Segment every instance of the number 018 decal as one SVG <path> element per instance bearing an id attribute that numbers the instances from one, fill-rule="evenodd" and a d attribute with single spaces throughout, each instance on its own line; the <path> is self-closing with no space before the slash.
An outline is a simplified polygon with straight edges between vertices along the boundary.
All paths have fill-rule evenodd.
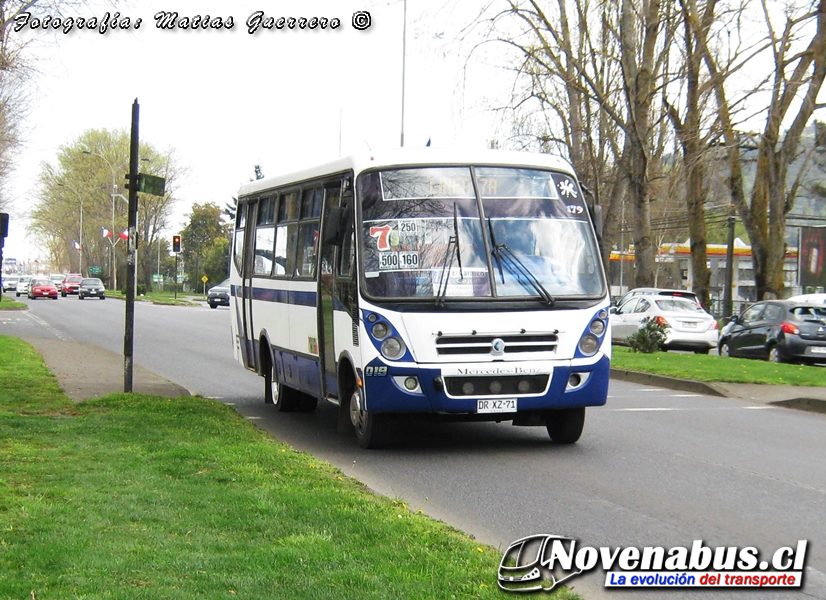
<path id="1" fill-rule="evenodd" d="M 384 366 L 375 366 L 377 367 L 369 366 L 364 367 L 364 373 L 367 378 L 372 376 L 379 377 L 387 376 L 388 367 Z"/>

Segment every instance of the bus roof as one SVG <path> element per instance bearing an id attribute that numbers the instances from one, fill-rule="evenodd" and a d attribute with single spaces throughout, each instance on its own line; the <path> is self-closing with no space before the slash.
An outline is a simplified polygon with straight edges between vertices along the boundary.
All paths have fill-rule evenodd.
<path id="1" fill-rule="evenodd" d="M 343 157 L 330 162 L 294 172 L 258 180 L 242 185 L 239 191 L 239 198 L 270 188 L 293 184 L 327 175 L 353 170 L 357 174 L 366 169 L 421 165 L 450 165 L 454 166 L 471 165 L 498 165 L 520 167 L 542 167 L 573 173 L 570 163 L 563 158 L 553 155 L 529 152 L 520 152 L 497 150 L 456 150 L 429 148 L 420 148 L 410 149 L 405 148 L 379 151 Z"/>

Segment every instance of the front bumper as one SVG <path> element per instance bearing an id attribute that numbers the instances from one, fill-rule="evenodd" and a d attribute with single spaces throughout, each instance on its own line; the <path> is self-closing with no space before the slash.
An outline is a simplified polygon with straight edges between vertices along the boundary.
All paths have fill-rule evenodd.
<path id="1" fill-rule="evenodd" d="M 579 407 L 604 405 L 606 401 L 610 368 L 610 359 L 603 355 L 595 362 L 588 365 L 572 365 L 572 361 L 547 362 L 544 366 L 544 381 L 541 374 L 528 371 L 496 374 L 496 362 L 485 365 L 474 364 L 473 372 L 463 374 L 457 365 L 421 365 L 417 368 L 388 365 L 377 359 L 366 368 L 363 379 L 367 410 L 383 412 L 404 412 L 437 413 L 473 416 L 477 415 L 478 401 L 489 399 L 516 399 L 517 412 L 488 417 L 504 420 L 512 419 L 518 413 Z M 405 378 L 417 377 L 419 387 L 414 391 L 408 391 L 404 385 Z M 499 363 L 511 369 L 520 367 L 519 363 Z M 491 368 L 491 373 L 483 373 L 486 366 Z"/>

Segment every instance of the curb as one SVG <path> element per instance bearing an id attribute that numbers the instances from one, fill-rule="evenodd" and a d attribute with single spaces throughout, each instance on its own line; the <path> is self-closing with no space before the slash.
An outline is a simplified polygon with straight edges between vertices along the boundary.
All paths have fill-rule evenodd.
<path id="1" fill-rule="evenodd" d="M 624 370 L 611 368 L 610 373 L 610 377 L 620 380 L 647 385 L 663 387 L 665 388 L 727 398 L 731 396 L 723 390 L 712 383 L 694 381 L 642 372 Z"/>

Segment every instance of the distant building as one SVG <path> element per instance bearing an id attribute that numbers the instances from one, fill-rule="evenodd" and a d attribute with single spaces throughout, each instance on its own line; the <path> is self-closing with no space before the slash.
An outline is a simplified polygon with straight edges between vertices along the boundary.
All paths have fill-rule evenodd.
<path id="1" fill-rule="evenodd" d="M 693 283 L 693 270 L 691 264 L 690 239 L 682 243 L 661 244 L 656 260 L 658 267 L 655 274 L 655 287 L 691 290 Z M 751 247 L 743 242 L 740 238 L 735 238 L 733 253 L 734 270 L 732 293 L 734 312 L 739 312 L 740 305 L 757 300 L 752 260 Z M 727 267 L 726 263 L 727 246 L 723 244 L 708 244 L 707 249 L 708 265 L 711 272 L 710 294 L 712 305 L 712 312 L 721 313 Z M 611 280 L 623 284 L 612 286 L 612 296 L 619 297 L 634 286 L 634 256 L 633 247 L 624 253 L 612 251 L 609 265 Z M 800 286 L 798 251 L 796 247 L 787 249 L 784 267 L 785 294 L 787 297 L 800 293 L 819 290 L 805 290 Z"/>

